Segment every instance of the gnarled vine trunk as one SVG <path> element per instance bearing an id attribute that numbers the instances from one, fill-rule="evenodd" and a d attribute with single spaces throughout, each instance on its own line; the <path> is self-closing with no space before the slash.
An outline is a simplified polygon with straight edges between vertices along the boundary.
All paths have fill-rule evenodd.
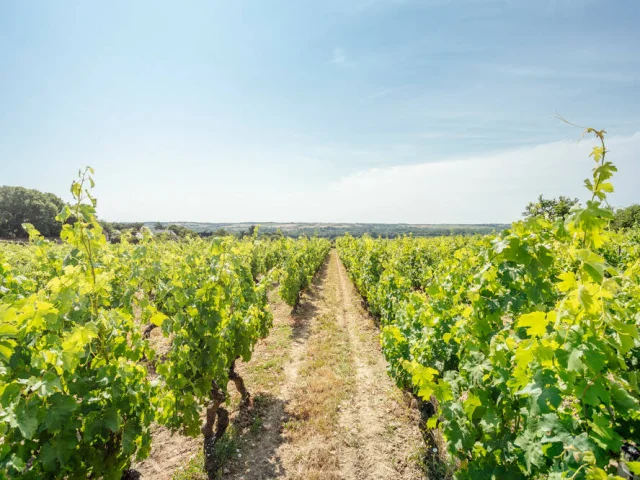
<path id="1" fill-rule="evenodd" d="M 228 424 L 228 413 L 221 406 L 225 399 L 225 394 L 219 387 L 215 381 L 212 381 L 212 386 L 210 394 L 210 402 L 206 411 L 206 421 L 202 428 L 202 432 L 204 437 L 203 448 L 205 463 L 205 469 L 210 479 L 214 478 L 217 471 L 217 460 L 215 454 L 215 444 L 217 439 L 221 437 Z M 214 427 L 217 418 L 218 424 L 214 434 Z"/>
<path id="2" fill-rule="evenodd" d="M 241 395 L 242 401 L 243 404 L 248 405 L 250 402 L 250 395 L 248 391 L 245 386 L 244 382 L 242 378 L 235 370 L 235 359 L 231 366 L 229 372 L 229 379 L 234 382 L 236 388 Z"/>
<path id="3" fill-rule="evenodd" d="M 213 380 L 210 395 L 210 402 L 206 411 L 206 421 L 201 430 L 204 437 L 203 448 L 205 460 L 205 469 L 209 478 L 212 479 L 216 478 L 219 467 L 215 453 L 215 444 L 224 434 L 229 424 L 229 412 L 221 406 L 226 399 L 226 393 Z M 251 398 L 242 378 L 235 370 L 235 359 L 229 370 L 229 380 L 233 381 L 238 391 L 241 395 L 243 405 L 249 405 Z"/>

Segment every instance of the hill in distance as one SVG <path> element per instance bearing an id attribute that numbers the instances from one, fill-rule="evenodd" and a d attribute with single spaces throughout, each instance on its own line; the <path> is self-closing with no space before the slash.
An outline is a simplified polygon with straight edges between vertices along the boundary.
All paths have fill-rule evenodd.
<path id="1" fill-rule="evenodd" d="M 297 237 L 304 235 L 311 236 L 315 235 L 326 238 L 335 238 L 348 233 L 356 237 L 368 234 L 374 237 L 378 236 L 392 238 L 398 236 L 411 234 L 415 236 L 428 236 L 486 234 L 504 229 L 510 226 L 505 224 L 413 224 L 399 223 L 395 224 L 373 223 L 289 223 L 267 222 L 214 223 L 198 222 L 161 222 L 164 227 L 173 224 L 184 226 L 198 233 L 215 232 L 222 229 L 231 234 L 236 234 L 247 231 L 253 226 L 259 226 L 260 234 L 275 234 L 279 229 L 284 236 Z M 152 230 L 158 222 L 144 222 Z"/>

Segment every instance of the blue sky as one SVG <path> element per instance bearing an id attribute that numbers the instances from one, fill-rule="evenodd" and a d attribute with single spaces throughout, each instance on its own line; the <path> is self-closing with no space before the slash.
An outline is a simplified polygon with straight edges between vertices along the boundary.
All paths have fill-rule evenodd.
<path id="1" fill-rule="evenodd" d="M 554 119 L 556 111 L 575 122 L 609 130 L 611 157 L 622 168 L 613 202 L 619 206 L 640 201 L 640 175 L 636 153 L 640 144 L 640 4 L 636 1 L 548 0 L 304 1 L 78 2 L 74 1 L 0 2 L 0 183 L 38 188 L 64 196 L 77 169 L 87 163 L 95 167 L 100 216 L 110 220 L 448 222 L 502 222 L 517 219 L 525 203 L 540 193 L 582 195 L 581 184 L 592 165 L 585 154 L 589 141 L 576 146 L 580 132 Z"/>

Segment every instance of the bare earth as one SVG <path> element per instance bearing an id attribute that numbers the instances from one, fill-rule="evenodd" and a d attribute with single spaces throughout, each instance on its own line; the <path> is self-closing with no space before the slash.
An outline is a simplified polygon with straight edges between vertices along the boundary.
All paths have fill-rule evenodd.
<path id="1" fill-rule="evenodd" d="M 250 415 L 238 413 L 235 391 L 231 403 L 233 437 L 233 449 L 221 473 L 222 478 L 255 480 L 260 479 L 412 479 L 425 478 L 419 463 L 422 440 L 418 426 L 419 414 L 411 405 L 411 399 L 396 388 L 386 371 L 386 363 L 380 350 L 377 326 L 362 306 L 360 298 L 333 249 L 295 314 L 274 293 L 270 296 L 275 325 L 269 336 L 258 344 L 251 361 L 237 367 L 254 399 Z M 135 467 L 147 479 L 169 479 L 184 468 L 187 462 L 200 453 L 201 441 L 170 434 L 160 428 L 154 433 L 154 446 L 149 459 Z M 206 475 L 190 474 L 179 479 L 205 479 Z"/>

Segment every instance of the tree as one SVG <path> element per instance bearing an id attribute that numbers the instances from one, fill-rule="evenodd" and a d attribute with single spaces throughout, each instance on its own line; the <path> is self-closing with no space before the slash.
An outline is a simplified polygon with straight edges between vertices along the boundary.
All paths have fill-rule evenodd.
<path id="1" fill-rule="evenodd" d="M 522 214 L 525 218 L 542 217 L 548 220 L 553 221 L 557 219 L 564 219 L 569 213 L 572 207 L 578 203 L 579 199 L 562 196 L 555 198 L 546 199 L 540 194 L 537 201 L 529 203 Z"/>
<path id="2" fill-rule="evenodd" d="M 622 229 L 631 228 L 636 226 L 640 226 L 640 204 L 635 204 L 625 208 L 617 209 L 614 214 L 614 218 L 611 225 L 615 229 Z"/>
<path id="3" fill-rule="evenodd" d="M 253 237 L 255 233 L 256 235 L 257 230 L 257 226 L 256 225 L 252 225 L 245 231 L 240 231 L 238 234 L 238 238 L 243 239 L 241 238 L 249 237 Z"/>
<path id="4" fill-rule="evenodd" d="M 22 223 L 30 223 L 45 237 L 58 237 L 61 230 L 61 224 L 55 218 L 61 211 L 65 204 L 63 200 L 51 193 L 45 193 L 37 190 L 11 186 L 0 186 L 0 237 L 19 238 L 27 238 L 28 234 L 22 227 Z"/>
<path id="5" fill-rule="evenodd" d="M 181 238 L 185 238 L 195 236 L 196 232 L 181 225 L 174 224 L 167 226 L 167 230 L 171 231 L 172 232 L 176 235 Z"/>
<path id="6" fill-rule="evenodd" d="M 102 220 L 98 220 L 103 229 L 108 240 L 112 243 L 120 243 L 122 239 L 122 234 L 128 234 L 133 236 L 142 230 L 145 225 L 143 222 L 109 222 Z"/>

